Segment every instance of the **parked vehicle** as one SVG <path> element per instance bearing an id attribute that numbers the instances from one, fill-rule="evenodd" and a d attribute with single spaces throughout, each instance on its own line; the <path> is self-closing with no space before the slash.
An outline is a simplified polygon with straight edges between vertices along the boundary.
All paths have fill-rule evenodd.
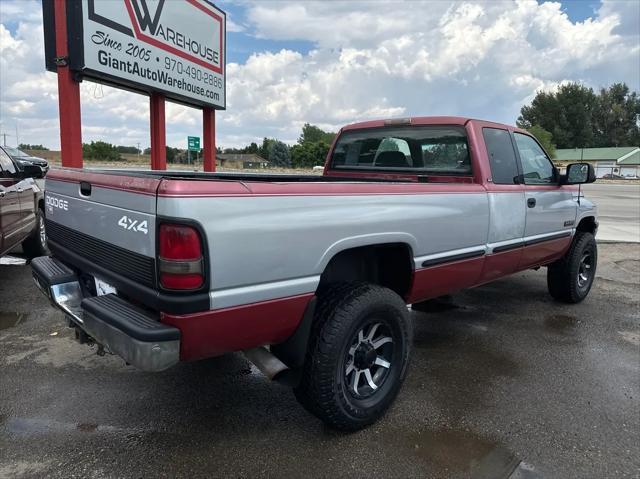
<path id="1" fill-rule="evenodd" d="M 12 159 L 6 154 L 4 150 L 0 149 L 0 257 L 21 243 L 24 253 L 31 257 L 40 256 L 48 254 L 44 216 L 44 195 L 33 178 L 43 178 L 44 173 L 40 167 L 35 165 L 24 165 L 22 169 L 18 168 Z"/>
<path id="2" fill-rule="evenodd" d="M 3 149 L 7 155 L 9 155 L 14 161 L 17 166 L 21 169 L 27 165 L 34 165 L 39 166 L 43 171 L 45 175 L 49 169 L 49 165 L 46 159 L 32 156 L 16 148 L 6 146 L 0 147 L 0 148 Z"/>
<path id="3" fill-rule="evenodd" d="M 610 179 L 621 180 L 626 179 L 624 176 L 612 173 L 609 173 L 602 176 L 603 179 Z"/>
<path id="4" fill-rule="evenodd" d="M 329 153 L 323 177 L 174 172 L 87 171 L 53 168 L 47 179 L 47 226 L 52 257 L 36 258 L 32 263 L 35 281 L 69 317 L 81 340 L 94 342 L 143 370 L 159 371 L 179 363 L 241 350 L 268 376 L 291 385 L 303 406 L 336 429 L 354 430 L 372 423 L 387 411 L 405 379 L 412 347 L 412 325 L 407 306 L 498 279 L 521 270 L 546 266 L 550 294 L 561 302 L 576 303 L 587 297 L 597 268 L 596 207 L 578 194 L 577 184 L 595 181 L 594 168 L 586 163 L 571 164 L 561 176 L 535 138 L 523 130 L 501 124 L 455 117 L 433 117 L 359 123 L 343 127 Z"/>

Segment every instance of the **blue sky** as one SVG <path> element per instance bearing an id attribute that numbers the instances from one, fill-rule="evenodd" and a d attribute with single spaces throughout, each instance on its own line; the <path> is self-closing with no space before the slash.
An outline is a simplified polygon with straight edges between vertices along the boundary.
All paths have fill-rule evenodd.
<path id="1" fill-rule="evenodd" d="M 268 136 L 294 144 L 304 123 L 309 122 L 334 131 L 344 124 L 369 119 L 416 115 L 461 115 L 514 124 L 522 106 L 530 103 L 537 91 L 552 91 L 564 82 L 577 81 L 595 89 L 617 82 L 626 82 L 633 90 L 640 91 L 640 2 L 636 0 L 566 0 L 560 3 L 537 0 L 396 1 L 376 0 L 340 1 L 278 1 L 237 0 L 215 3 L 227 13 L 227 109 L 217 113 L 217 144 L 223 146 L 241 146 Z M 44 71 L 41 8 L 40 0 L 0 0 L 0 131 L 9 132 L 8 143 L 15 141 L 15 129 L 18 124 L 22 142 L 59 147 L 57 84 L 55 74 Z M 148 98 L 86 81 L 81 84 L 83 141 L 102 140 L 125 145 L 149 146 Z M 187 135 L 200 135 L 202 124 L 199 110 L 169 103 L 167 107 L 167 144 L 184 148 Z"/>

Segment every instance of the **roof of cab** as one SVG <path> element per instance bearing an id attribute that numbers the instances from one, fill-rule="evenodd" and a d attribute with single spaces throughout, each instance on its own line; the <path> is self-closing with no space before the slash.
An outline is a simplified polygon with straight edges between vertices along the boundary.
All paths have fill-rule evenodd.
<path id="1" fill-rule="evenodd" d="M 344 126 L 341 131 L 357 129 L 378 128 L 388 126 L 419 125 L 458 125 L 463 126 L 469 121 L 478 121 L 486 124 L 490 124 L 502 128 L 519 131 L 519 129 L 513 126 L 494 122 L 466 117 L 454 116 L 420 116 L 416 117 L 397 118 L 373 120 L 369 121 L 354 123 Z"/>

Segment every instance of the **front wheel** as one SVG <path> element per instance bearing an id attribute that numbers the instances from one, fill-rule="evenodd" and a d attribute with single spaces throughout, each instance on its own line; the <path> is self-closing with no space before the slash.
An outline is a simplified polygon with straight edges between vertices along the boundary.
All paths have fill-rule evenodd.
<path id="1" fill-rule="evenodd" d="M 304 407 L 332 427 L 342 430 L 358 430 L 374 422 L 384 414 L 395 398 L 406 375 L 412 344 L 412 324 L 404 301 L 394 292 L 386 288 L 365 283 L 345 283 L 332 285 L 318 296 L 318 304 L 300 385 L 293 390 L 297 398 Z"/>
<path id="2" fill-rule="evenodd" d="M 549 293 L 556 300 L 568 303 L 577 303 L 582 301 L 588 294 L 592 286 L 595 277 L 597 262 L 597 246 L 594 236 L 588 232 L 577 232 L 573 242 L 567 254 L 562 258 L 548 267 L 547 276 L 547 281 Z"/>

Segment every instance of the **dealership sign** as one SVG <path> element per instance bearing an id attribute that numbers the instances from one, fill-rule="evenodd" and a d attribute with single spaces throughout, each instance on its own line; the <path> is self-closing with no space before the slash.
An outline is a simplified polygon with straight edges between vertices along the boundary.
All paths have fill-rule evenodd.
<path id="1" fill-rule="evenodd" d="M 130 89 L 164 93 L 168 97 L 192 105 L 225 109 L 225 66 L 226 14 L 206 0 L 66 0 L 69 52 L 68 65 L 81 76 Z M 44 1 L 45 43 L 48 68 L 54 70 L 57 59 L 51 58 L 51 52 L 55 52 L 55 37 L 53 16 Z"/>

